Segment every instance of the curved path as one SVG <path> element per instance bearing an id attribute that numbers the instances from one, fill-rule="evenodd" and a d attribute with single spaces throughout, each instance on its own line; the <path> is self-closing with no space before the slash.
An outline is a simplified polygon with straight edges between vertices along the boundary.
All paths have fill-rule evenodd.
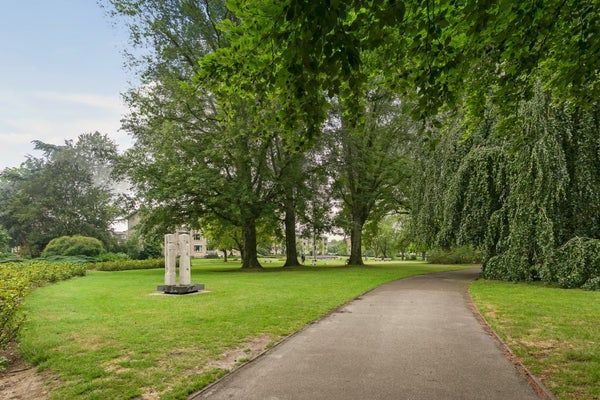
<path id="1" fill-rule="evenodd" d="M 493 338 L 487 334 L 468 307 L 467 289 L 469 282 L 479 274 L 479 268 L 420 276 L 396 281 L 384 285 L 355 300 L 336 312 L 303 330 L 257 359 L 191 398 L 196 399 L 316 400 L 385 399 L 430 400 L 445 399 L 520 400 L 539 399 L 525 379 L 508 360 Z"/>

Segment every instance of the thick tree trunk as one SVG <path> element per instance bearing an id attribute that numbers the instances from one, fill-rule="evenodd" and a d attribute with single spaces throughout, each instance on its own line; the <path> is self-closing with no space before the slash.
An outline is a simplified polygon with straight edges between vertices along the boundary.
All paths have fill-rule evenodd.
<path id="1" fill-rule="evenodd" d="M 262 267 L 258 260 L 257 255 L 256 221 L 254 217 L 247 217 L 244 222 L 242 230 L 243 242 L 242 264 L 242 268 L 246 269 L 257 268 L 262 268 Z"/>
<path id="2" fill-rule="evenodd" d="M 285 224 L 286 257 L 284 267 L 290 267 L 299 266 L 296 243 L 296 215 L 293 202 L 293 198 L 291 199 L 286 199 Z"/>
<path id="3" fill-rule="evenodd" d="M 223 255 L 223 262 L 228 262 L 228 258 L 227 251 L 226 249 L 222 249 Z"/>
<path id="4" fill-rule="evenodd" d="M 349 265 L 364 265 L 362 258 L 362 248 L 361 250 L 362 242 L 362 230 L 363 224 L 359 221 L 354 221 L 352 226 L 351 235 L 351 247 L 350 252 Z"/>

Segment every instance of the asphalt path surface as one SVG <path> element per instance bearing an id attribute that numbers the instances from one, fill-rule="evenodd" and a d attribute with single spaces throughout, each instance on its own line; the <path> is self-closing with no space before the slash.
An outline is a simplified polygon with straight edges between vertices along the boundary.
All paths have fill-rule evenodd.
<path id="1" fill-rule="evenodd" d="M 351 302 L 344 307 L 298 333 L 258 358 L 191 398 L 197 400 L 203 399 L 310 400 L 390 399 L 399 400 L 475 399 L 488 400 L 534 400 L 539 399 L 524 377 L 507 358 L 497 343 L 483 328 L 469 308 L 467 290 L 469 282 L 478 276 L 479 268 L 458 271 L 430 274 L 396 281 L 383 285 Z"/>

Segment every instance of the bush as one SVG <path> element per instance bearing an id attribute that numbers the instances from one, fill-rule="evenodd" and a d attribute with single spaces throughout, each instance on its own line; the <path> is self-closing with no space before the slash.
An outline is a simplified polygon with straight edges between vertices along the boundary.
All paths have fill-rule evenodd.
<path id="1" fill-rule="evenodd" d="M 540 278 L 544 281 L 550 283 L 555 283 L 564 288 L 582 288 L 592 290 L 600 290 L 600 239 L 596 239 L 580 237 L 574 237 L 556 250 L 550 260 L 539 268 Z"/>
<path id="2" fill-rule="evenodd" d="M 23 298 L 33 288 L 77 276 L 85 275 L 85 267 L 79 264 L 38 261 L 0 264 L 0 350 L 5 349 L 9 342 L 13 340 L 17 334 L 24 318 L 18 311 Z"/>
<path id="3" fill-rule="evenodd" d="M 89 256 L 93 257 L 99 255 L 105 251 L 104 247 L 101 241 L 95 238 L 77 235 L 73 236 L 63 236 L 50 241 L 44 250 L 42 254 L 43 257 L 54 256 Z"/>
<path id="4" fill-rule="evenodd" d="M 86 265 L 87 269 L 91 270 L 106 271 L 115 271 L 130 270 L 147 269 L 164 268 L 164 259 L 148 259 L 146 260 L 131 260 L 113 261 L 90 263 Z"/>
<path id="5" fill-rule="evenodd" d="M 470 246 L 463 246 L 459 247 L 456 247 L 449 250 L 437 249 L 430 251 L 427 258 L 429 263 L 440 264 L 474 264 L 481 263 L 482 257 L 481 251 L 475 249 Z"/>
<path id="6" fill-rule="evenodd" d="M 163 255 L 162 240 L 156 238 L 142 237 L 139 232 L 135 232 L 124 242 L 123 249 L 131 259 L 144 259 L 159 258 Z"/>
<path id="7" fill-rule="evenodd" d="M 98 262 L 118 261 L 129 260 L 130 258 L 127 254 L 123 253 L 119 253 L 107 252 L 99 255 L 100 256 L 95 257 L 95 261 Z"/>

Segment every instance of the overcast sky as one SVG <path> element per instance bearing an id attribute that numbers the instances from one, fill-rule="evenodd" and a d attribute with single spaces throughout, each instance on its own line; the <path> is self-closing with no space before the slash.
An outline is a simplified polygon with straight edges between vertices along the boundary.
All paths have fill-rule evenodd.
<path id="1" fill-rule="evenodd" d="M 130 86 L 131 76 L 122 66 L 123 62 L 122 50 L 127 47 L 127 33 L 124 28 L 116 28 L 94 0 L 12 0 L 3 2 L 0 17 L 0 168 L 19 165 L 32 150 L 31 141 L 35 139 L 57 144 L 86 132 L 99 131 L 112 137 L 122 149 L 130 144 L 130 138 L 123 132 L 119 132 L 120 120 L 125 109 L 119 94 Z"/>

